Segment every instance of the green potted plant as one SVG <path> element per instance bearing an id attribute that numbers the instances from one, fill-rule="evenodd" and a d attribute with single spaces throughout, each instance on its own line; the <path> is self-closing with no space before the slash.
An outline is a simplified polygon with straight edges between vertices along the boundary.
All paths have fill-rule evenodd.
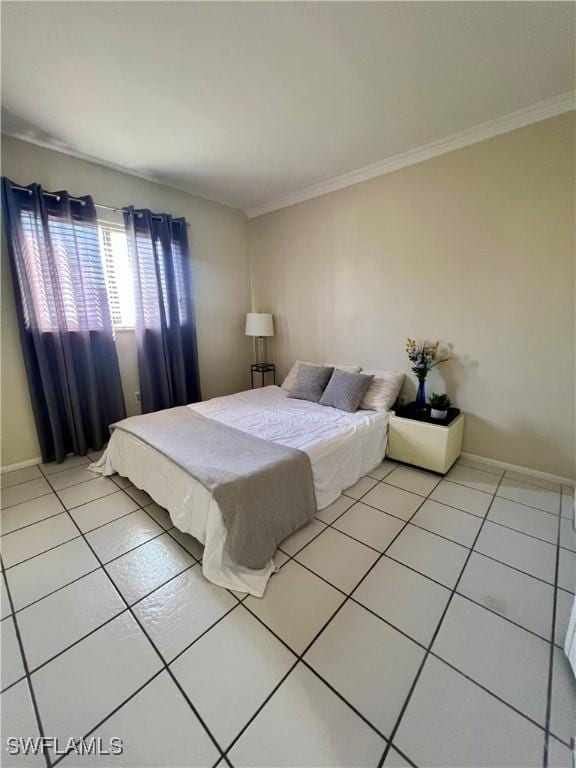
<path id="1" fill-rule="evenodd" d="M 431 418 L 438 420 L 443 420 L 447 418 L 448 410 L 452 404 L 450 399 L 446 394 L 432 393 L 429 399 L 431 410 Z"/>

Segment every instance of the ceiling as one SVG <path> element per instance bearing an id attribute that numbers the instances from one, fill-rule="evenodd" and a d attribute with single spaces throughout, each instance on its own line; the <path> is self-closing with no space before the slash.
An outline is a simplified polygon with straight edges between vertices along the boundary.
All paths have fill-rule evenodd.
<path id="1" fill-rule="evenodd" d="M 2 2 L 2 94 L 3 131 L 163 181 L 170 185 L 250 212 L 308 188 L 562 94 L 574 89 L 574 3 L 558 2 Z"/>

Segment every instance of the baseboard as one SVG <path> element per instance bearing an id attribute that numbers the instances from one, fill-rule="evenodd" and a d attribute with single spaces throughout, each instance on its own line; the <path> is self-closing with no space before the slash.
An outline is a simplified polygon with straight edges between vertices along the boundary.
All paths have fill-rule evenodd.
<path id="1" fill-rule="evenodd" d="M 573 487 L 576 485 L 576 479 L 560 476 L 505 462 L 470 453 L 462 452 L 459 457 L 467 458 L 476 462 L 483 463 L 487 465 L 513 471 L 557 483 Z"/>
<path id="2" fill-rule="evenodd" d="M 42 463 L 42 459 L 39 457 L 27 460 L 17 463 L 1 467 L 0 468 L 0 474 L 2 474 L 20 469 L 26 468 L 32 466 Z"/>

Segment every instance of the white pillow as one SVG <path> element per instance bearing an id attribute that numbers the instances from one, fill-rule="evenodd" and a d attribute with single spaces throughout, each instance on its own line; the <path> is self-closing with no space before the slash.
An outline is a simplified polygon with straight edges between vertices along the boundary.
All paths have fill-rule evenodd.
<path id="1" fill-rule="evenodd" d="M 374 378 L 360 404 L 359 409 L 364 410 L 388 411 L 392 408 L 398 397 L 404 378 L 404 374 L 399 372 L 371 370 L 366 370 L 362 372 L 367 375 L 373 375 Z"/>
<path id="2" fill-rule="evenodd" d="M 299 365 L 319 366 L 322 365 L 335 368 L 351 373 L 358 373 L 362 370 L 360 366 L 336 363 L 326 363 L 320 364 L 312 362 L 297 360 L 292 366 L 290 370 L 281 385 L 283 389 L 290 391 L 294 385 L 297 376 Z"/>

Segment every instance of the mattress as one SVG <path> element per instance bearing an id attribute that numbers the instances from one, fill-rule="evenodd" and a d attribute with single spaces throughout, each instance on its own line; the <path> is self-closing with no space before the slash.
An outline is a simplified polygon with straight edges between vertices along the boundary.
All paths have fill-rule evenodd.
<path id="1" fill-rule="evenodd" d="M 382 461 L 386 451 L 388 414 L 371 411 L 358 411 L 352 414 L 306 401 L 289 399 L 285 390 L 275 385 L 217 398 L 188 406 L 200 414 L 260 438 L 305 451 L 311 459 L 317 505 L 320 510 L 333 502 L 341 493 Z M 255 570 L 244 568 L 233 562 L 226 555 L 226 530 L 219 507 L 208 490 L 182 469 L 153 448 L 127 433 L 115 429 L 105 454 L 92 467 L 103 475 L 118 473 L 129 478 L 135 486 L 144 490 L 161 506 L 167 509 L 175 526 L 199 540 L 205 547 L 202 565 L 204 576 L 215 584 L 259 597 L 263 595 L 268 580 L 276 568 L 272 559 L 264 569 Z"/>

